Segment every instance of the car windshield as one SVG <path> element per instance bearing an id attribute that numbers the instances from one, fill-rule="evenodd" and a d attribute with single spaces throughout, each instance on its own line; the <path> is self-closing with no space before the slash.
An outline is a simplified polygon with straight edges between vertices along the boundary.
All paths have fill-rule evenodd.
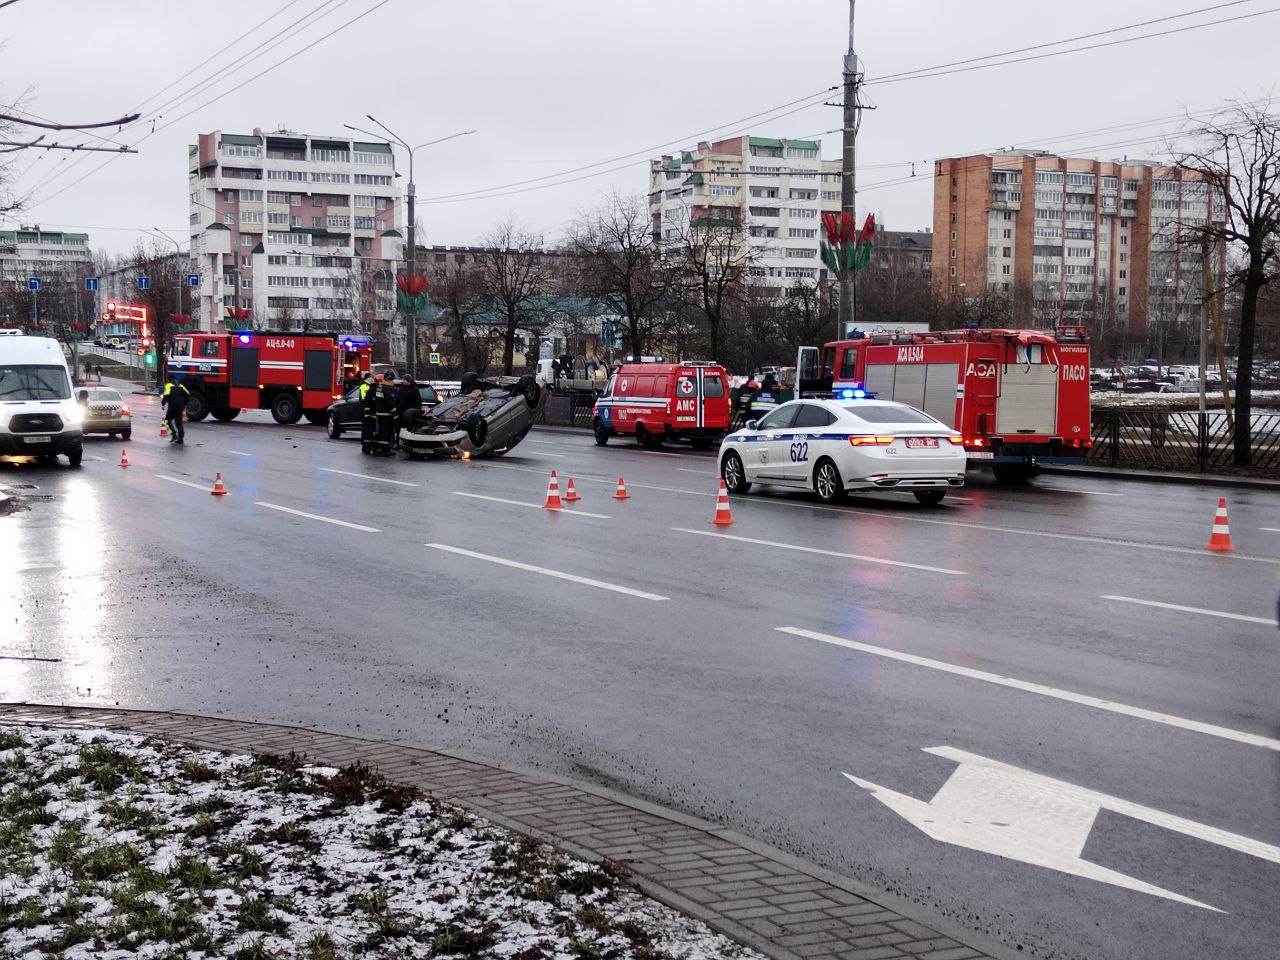
<path id="1" fill-rule="evenodd" d="M 68 399 L 71 395 L 70 384 L 64 367 L 53 365 L 0 365 L 0 401 L 45 400 Z"/>
<path id="2" fill-rule="evenodd" d="M 847 404 L 843 407 L 857 418 L 869 423 L 916 423 L 940 426 L 940 422 L 916 409 L 901 405 L 869 405 Z"/>

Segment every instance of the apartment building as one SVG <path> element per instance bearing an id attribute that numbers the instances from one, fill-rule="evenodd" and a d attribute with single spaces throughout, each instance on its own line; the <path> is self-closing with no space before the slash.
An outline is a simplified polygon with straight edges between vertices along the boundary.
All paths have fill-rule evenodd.
<path id="1" fill-rule="evenodd" d="M 68 277 L 79 278 L 85 275 L 92 262 L 87 234 L 45 230 L 38 225 L 22 226 L 15 230 L 0 230 L 0 281 L 26 283 L 30 277 L 39 277 L 45 280 Z"/>
<path id="2" fill-rule="evenodd" d="M 193 259 L 202 278 L 193 312 L 201 330 L 250 325 L 262 330 L 363 331 L 388 344 L 392 359 L 404 356 L 404 333 L 396 322 L 394 273 L 402 256 L 401 195 L 391 146 L 385 142 L 371 142 L 279 130 L 268 134 L 256 129 L 252 134 L 206 133 L 189 147 L 190 218 Z M 250 311 L 246 318 L 228 312 L 233 308 Z"/>
<path id="3" fill-rule="evenodd" d="M 795 140 L 742 136 L 714 142 L 702 142 L 684 151 L 651 160 L 649 198 L 654 241 L 675 246 L 696 223 L 736 223 L 750 249 L 752 288 L 782 291 L 799 281 L 822 282 L 828 277 L 820 259 L 821 213 L 840 209 L 840 162 L 821 160 L 821 140 Z"/>
<path id="4" fill-rule="evenodd" d="M 1203 291 L 1203 259 L 1198 250 L 1178 242 L 1189 228 L 1223 218 L 1207 182 L 1199 172 L 1150 163 L 1067 158 L 1036 151 L 1012 151 L 938 160 L 935 166 L 934 219 L 932 268 L 935 293 L 964 299 L 992 291 L 1011 293 L 1017 320 L 1045 325 L 1113 319 L 1131 334 L 1144 335 L 1151 324 L 1179 322 L 1199 316 Z M 1225 251 L 1218 250 L 1211 259 L 1219 264 Z"/>

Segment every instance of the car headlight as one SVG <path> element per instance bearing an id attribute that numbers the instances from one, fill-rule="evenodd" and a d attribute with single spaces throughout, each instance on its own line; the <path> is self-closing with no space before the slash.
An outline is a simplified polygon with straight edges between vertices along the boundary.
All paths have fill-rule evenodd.
<path id="1" fill-rule="evenodd" d="M 84 418 L 84 412 L 77 404 L 66 411 L 63 418 L 65 423 L 72 425 L 82 425 Z"/>

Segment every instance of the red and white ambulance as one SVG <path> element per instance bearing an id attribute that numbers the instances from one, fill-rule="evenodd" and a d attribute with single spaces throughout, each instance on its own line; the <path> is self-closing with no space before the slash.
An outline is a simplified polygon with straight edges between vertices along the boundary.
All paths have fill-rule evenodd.
<path id="1" fill-rule="evenodd" d="M 723 366 L 703 361 L 684 361 L 680 363 L 634 363 L 621 365 L 610 379 L 602 396 L 596 400 L 593 410 L 593 430 L 597 444 L 604 445 L 614 435 L 633 435 L 641 446 L 652 448 L 664 442 L 688 440 L 695 449 L 704 450 L 719 442 L 729 429 L 731 413 L 728 377 Z"/>
<path id="2" fill-rule="evenodd" d="M 201 420 L 210 415 L 222 422 L 233 420 L 242 409 L 269 409 L 277 423 L 292 424 L 305 416 L 310 423 L 324 424 L 328 406 L 370 369 L 371 343 L 368 337 L 354 334 L 308 334 L 247 331 L 227 334 L 193 333 L 176 336 L 166 365 L 170 379 L 179 378 L 191 394 L 186 409 L 189 420 Z"/>
<path id="3" fill-rule="evenodd" d="M 1090 419 L 1089 345 L 1085 329 L 1073 326 L 1050 331 L 1031 329 L 969 329 L 915 333 L 880 333 L 800 349 L 797 362 L 799 394 L 853 398 L 866 395 L 894 400 L 920 409 L 961 433 L 970 462 L 991 463 L 998 481 L 1021 482 L 1033 475 L 1037 463 L 1080 463 L 1091 444 Z"/>

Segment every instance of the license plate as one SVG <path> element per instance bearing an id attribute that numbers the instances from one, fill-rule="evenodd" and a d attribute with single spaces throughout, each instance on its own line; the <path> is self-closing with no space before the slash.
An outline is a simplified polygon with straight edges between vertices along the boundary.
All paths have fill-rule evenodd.
<path id="1" fill-rule="evenodd" d="M 24 442 L 29 444 L 42 443 L 47 443 L 51 442 L 52 438 L 50 435 L 35 435 L 24 437 Z"/>
<path id="2" fill-rule="evenodd" d="M 967 454 L 967 459 L 990 460 L 994 458 L 994 452 L 975 452 L 969 451 Z"/>
<path id="3" fill-rule="evenodd" d="M 914 437 L 910 437 L 905 439 L 905 444 L 907 448 L 937 448 L 939 444 L 938 440 L 935 438 L 922 437 L 918 438 Z"/>

